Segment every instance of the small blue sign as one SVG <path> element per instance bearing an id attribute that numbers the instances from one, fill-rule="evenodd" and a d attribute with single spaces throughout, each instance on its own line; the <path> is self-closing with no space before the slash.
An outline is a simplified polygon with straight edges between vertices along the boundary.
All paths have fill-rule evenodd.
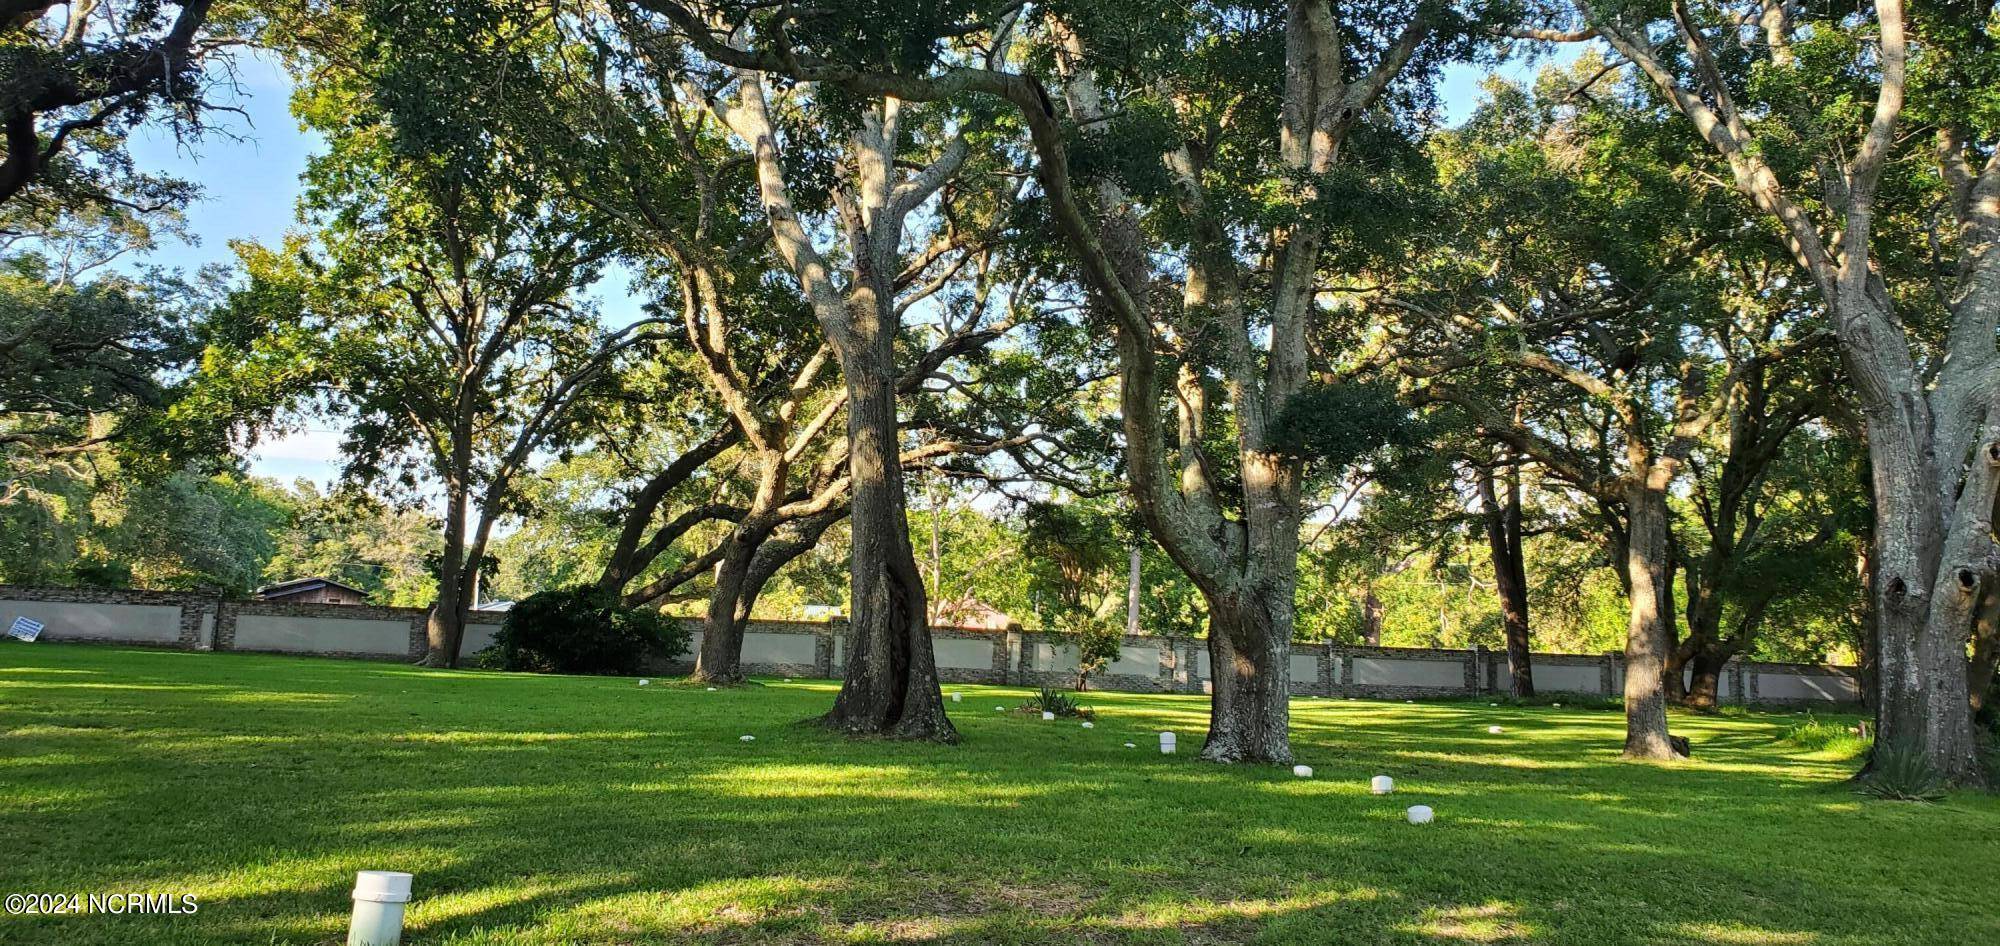
<path id="1" fill-rule="evenodd" d="M 22 615 L 14 621 L 8 632 L 9 636 L 27 642 L 34 642 L 45 628 L 44 624 Z"/>

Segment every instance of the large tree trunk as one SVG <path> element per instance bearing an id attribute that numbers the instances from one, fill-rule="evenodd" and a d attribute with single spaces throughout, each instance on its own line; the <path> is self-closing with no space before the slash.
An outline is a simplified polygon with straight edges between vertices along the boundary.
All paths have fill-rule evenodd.
<path id="1" fill-rule="evenodd" d="M 1197 580 L 1209 607 L 1212 692 L 1210 729 L 1200 757 L 1207 761 L 1291 764 L 1288 730 L 1290 657 L 1295 621 L 1300 505 L 1298 501 L 1299 464 L 1269 453 L 1244 451 L 1243 483 L 1246 520 L 1241 531 L 1241 568 L 1224 580 Z"/>
<path id="2" fill-rule="evenodd" d="M 747 580 L 753 560 L 768 533 L 746 526 L 735 529 L 727 540 L 724 555 L 715 570 L 715 580 L 704 619 L 702 644 L 690 678 L 699 682 L 728 685 L 742 682 L 741 658 L 744 622 L 738 618 Z"/>
<path id="3" fill-rule="evenodd" d="M 1704 711 L 1713 711 L 1718 707 L 1721 675 L 1727 663 L 1734 655 L 1733 649 L 1720 646 L 1705 648 L 1693 655 L 1686 663 L 1689 673 L 1684 700 L 1685 704 L 1692 708 Z"/>
<path id="4" fill-rule="evenodd" d="M 470 506 L 468 480 L 470 453 L 469 434 L 455 443 L 454 468 L 446 481 L 446 519 L 444 526 L 442 554 L 438 566 L 436 596 L 426 622 L 427 652 L 421 663 L 425 666 L 447 668 L 456 666 L 468 605 L 467 521 Z"/>
<path id="5" fill-rule="evenodd" d="M 1691 565 L 1686 569 L 1687 603 L 1685 614 L 1688 634 L 1674 649 L 1669 659 L 1666 678 L 1668 697 L 1673 702 L 1700 709 L 1713 709 L 1714 703 L 1712 691 L 1705 704 L 1696 696 L 1698 682 L 1689 680 L 1690 669 L 1699 677 L 1702 664 L 1718 669 L 1721 662 L 1714 658 L 1723 645 L 1720 636 L 1722 602 L 1709 575 L 1701 574 Z"/>
<path id="6" fill-rule="evenodd" d="M 925 589 L 910 541 L 900 454 L 893 365 L 893 321 L 870 302 L 853 320 L 853 336 L 840 350 L 849 397 L 847 408 L 852 489 L 851 615 L 843 686 L 832 709 L 821 719 L 824 726 L 851 733 L 954 742 L 959 738 L 944 709 L 928 625 Z"/>
<path id="7" fill-rule="evenodd" d="M 1630 588 L 1630 613 L 1625 653 L 1624 701 L 1627 727 L 1624 755 L 1639 759 L 1670 759 L 1678 756 L 1669 738 L 1665 676 L 1674 641 L 1672 571 L 1668 556 L 1668 513 L 1665 490 L 1671 473 L 1664 467 L 1635 471 L 1628 489 L 1629 529 L 1625 560 Z"/>
<path id="8" fill-rule="evenodd" d="M 756 602 L 770 580 L 785 565 L 817 546 L 825 531 L 848 514 L 844 504 L 797 522 L 794 537 L 781 539 L 766 531 L 755 543 L 749 556 L 737 567 L 729 557 L 718 563 L 718 578 L 704 620 L 703 647 L 699 655 L 694 678 L 715 682 L 736 683 L 742 681 L 741 660 L 743 641 Z M 705 667 L 729 669 L 731 677 L 718 673 L 703 677 Z"/>
<path id="9" fill-rule="evenodd" d="M 1492 469 L 1481 467 L 1478 486 L 1482 502 L 1483 516 L 1495 573 L 1496 592 L 1501 607 L 1509 673 L 1509 693 L 1516 697 L 1532 697 L 1535 692 L 1532 675 L 1529 607 L 1523 550 L 1521 542 L 1521 519 L 1519 467 L 1513 466 L 1507 479 L 1507 493 L 1504 503 L 1500 500 Z"/>
<path id="10" fill-rule="evenodd" d="M 1990 413 L 1969 437 L 1935 429 L 1933 412 L 1916 390 L 1890 390 L 1891 372 L 1872 362 L 1864 348 L 1845 336 L 1873 337 L 1870 330 L 1888 321 L 1886 313 L 1873 311 L 1841 319 L 1850 370 L 1857 380 L 1867 426 L 1875 514 L 1875 601 L 1879 695 L 1875 752 L 1918 753 L 1935 771 L 1960 784 L 1983 783 L 1972 722 L 1966 648 L 1981 595 L 1992 579 L 1992 564 L 1978 562 L 1992 547 L 1990 513 L 2000 450 Z M 1939 450 L 1959 455 L 1940 458 Z M 1967 471 L 1960 487 L 1958 470 Z"/>
<path id="11" fill-rule="evenodd" d="M 750 513 L 730 532 L 715 571 L 715 580 L 705 617 L 702 644 L 691 679 L 702 683 L 733 684 L 742 682 L 741 658 L 744 625 L 749 615 L 743 605 L 746 583 L 755 558 L 776 525 L 777 509 L 782 501 L 789 468 L 782 451 L 768 449 L 759 452 L 759 471 Z"/>
<path id="12" fill-rule="evenodd" d="M 1371 647 L 1379 647 L 1384 620 L 1384 605 L 1375 590 L 1374 584 L 1371 582 L 1364 587 L 1361 620 L 1362 639 L 1365 645 Z"/>
<path id="13" fill-rule="evenodd" d="M 1211 706 L 1209 730 L 1200 755 L 1206 761 L 1229 763 L 1249 761 L 1288 765 L 1292 760 L 1288 736 L 1289 714 L 1290 598 L 1255 594 L 1236 598 L 1209 599 L 1209 650 L 1211 666 Z"/>

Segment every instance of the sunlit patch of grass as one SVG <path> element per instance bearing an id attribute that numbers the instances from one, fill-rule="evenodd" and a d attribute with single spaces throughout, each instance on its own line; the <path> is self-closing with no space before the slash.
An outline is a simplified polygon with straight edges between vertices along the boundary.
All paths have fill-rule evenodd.
<path id="1" fill-rule="evenodd" d="M 1414 930 L 1433 939 L 1454 943 L 1474 943 L 1481 944 L 1522 942 L 1527 931 L 1515 921 L 1516 910 L 1504 903 L 1490 902 L 1479 905 L 1429 909 L 1419 923 L 1415 924 Z"/>
<path id="2" fill-rule="evenodd" d="M 1720 924 L 1704 923 L 1682 924 L 1680 930 L 1684 935 L 1724 946 L 1803 946 L 1821 941 L 1820 937 L 1813 933 L 1794 931 L 1789 932 L 1725 926 Z"/>
<path id="3" fill-rule="evenodd" d="M 1201 696 L 1089 692 L 1096 728 L 1013 714 L 1026 689 L 952 684 L 959 747 L 848 740 L 799 723 L 825 712 L 838 684 L 807 679 L 712 692 L 667 681 L 435 671 L 376 663 L 41 645 L 1 649 L 0 789 L 0 889 L 194 892 L 203 906 L 193 917 L 0 918 L 4 944 L 338 943 L 355 870 L 402 869 L 417 875 L 407 943 L 464 946 L 710 942 L 1216 943 L 1889 944 L 2000 942 L 1988 878 L 2000 872 L 2000 799 L 1960 794 L 1932 806 L 1884 805 L 1841 790 L 1855 762 L 1785 738 L 1806 719 L 1793 714 L 1674 715 L 1673 728 L 1695 740 L 1696 759 L 1676 766 L 1620 763 L 1621 716 L 1574 706 L 1305 699 L 1293 703 L 1293 751 L 1316 775 L 1197 762 L 1207 705 Z M 1434 825 L 1407 825 L 1403 809 L 1418 802 L 1438 809 Z M 1395 795 L 1368 794 L 1373 774 L 1396 777 Z M 1181 734 L 1178 755 L 1157 752 L 1161 729 Z"/>
<path id="4" fill-rule="evenodd" d="M 1821 718 L 1808 713 L 1802 720 L 1787 726 L 1778 738 L 1781 743 L 1789 747 L 1814 753 L 1832 759 L 1853 759 L 1867 753 L 1872 745 L 1872 739 L 1864 738 L 1857 732 L 1855 723 Z"/>

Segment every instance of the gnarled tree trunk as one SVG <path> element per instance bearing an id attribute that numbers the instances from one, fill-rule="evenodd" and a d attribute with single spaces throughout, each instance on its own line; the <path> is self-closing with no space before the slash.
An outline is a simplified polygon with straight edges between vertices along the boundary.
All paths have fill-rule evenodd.
<path id="1" fill-rule="evenodd" d="M 1249 761 L 1287 764 L 1292 758 L 1288 736 L 1289 708 L 1290 602 L 1259 595 L 1210 601 L 1208 646 L 1211 666 L 1211 709 L 1209 730 L 1199 757 L 1207 761 L 1230 763 Z"/>
<path id="2" fill-rule="evenodd" d="M 744 623 L 738 616 L 746 583 L 754 558 L 769 532 L 760 529 L 739 527 L 725 541 L 724 554 L 715 569 L 715 581 L 704 617 L 702 642 L 690 679 L 711 684 L 729 685 L 743 682 L 741 659 Z"/>
<path id="3" fill-rule="evenodd" d="M 849 394 L 848 415 L 852 492 L 851 614 L 843 685 L 832 709 L 820 720 L 827 727 L 852 733 L 955 742 L 958 736 L 944 710 L 928 625 L 926 593 L 910 541 L 899 447 L 893 380 L 893 336 L 877 312 L 864 312 L 855 317 L 852 343 L 839 346 Z"/>
<path id="4" fill-rule="evenodd" d="M 1984 589 L 1994 581 L 1992 524 L 1986 520 L 1994 500 L 1995 477 L 2000 477 L 2000 405 L 1987 405 L 1986 422 L 1971 428 L 1972 437 L 1937 429 L 1932 408 L 1913 389 L 1890 390 L 1896 373 L 1866 359 L 1865 351 L 1848 350 L 1849 371 L 1857 377 L 1866 419 L 1875 507 L 1876 672 L 1880 683 L 1875 750 L 1918 752 L 1934 769 L 1957 783 L 1978 784 L 1985 780 L 1979 763 L 1971 715 L 1966 647 Z M 1844 335 L 1865 336 L 1891 320 L 1871 304 L 1850 299 L 1850 305 L 1871 305 L 1871 313 L 1845 321 Z M 1991 384 L 1991 378 L 1966 381 Z"/>

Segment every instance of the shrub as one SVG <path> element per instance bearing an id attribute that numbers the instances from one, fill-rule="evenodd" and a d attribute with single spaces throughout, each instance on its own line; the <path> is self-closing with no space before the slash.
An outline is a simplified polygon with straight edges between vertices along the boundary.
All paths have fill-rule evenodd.
<path id="1" fill-rule="evenodd" d="M 1077 703 L 1072 697 L 1052 687 L 1042 687 L 1036 695 L 1032 697 L 1023 705 L 1025 709 L 1037 712 L 1053 712 L 1057 717 L 1090 718 L 1095 715 L 1092 710 Z"/>
<path id="2" fill-rule="evenodd" d="M 1932 768 L 1920 752 L 1901 747 L 1876 751 L 1871 770 L 1861 778 L 1856 788 L 1857 793 L 1878 799 L 1912 801 L 1934 801 L 1944 798 L 1948 786 L 1942 775 Z"/>
<path id="3" fill-rule="evenodd" d="M 549 673 L 632 675 L 644 672 L 653 661 L 670 660 L 685 652 L 691 635 L 681 624 L 654 610 L 622 607 L 616 593 L 587 586 L 538 593 L 519 602 L 509 612 L 491 648 L 482 653 L 482 664 L 500 669 Z"/>

